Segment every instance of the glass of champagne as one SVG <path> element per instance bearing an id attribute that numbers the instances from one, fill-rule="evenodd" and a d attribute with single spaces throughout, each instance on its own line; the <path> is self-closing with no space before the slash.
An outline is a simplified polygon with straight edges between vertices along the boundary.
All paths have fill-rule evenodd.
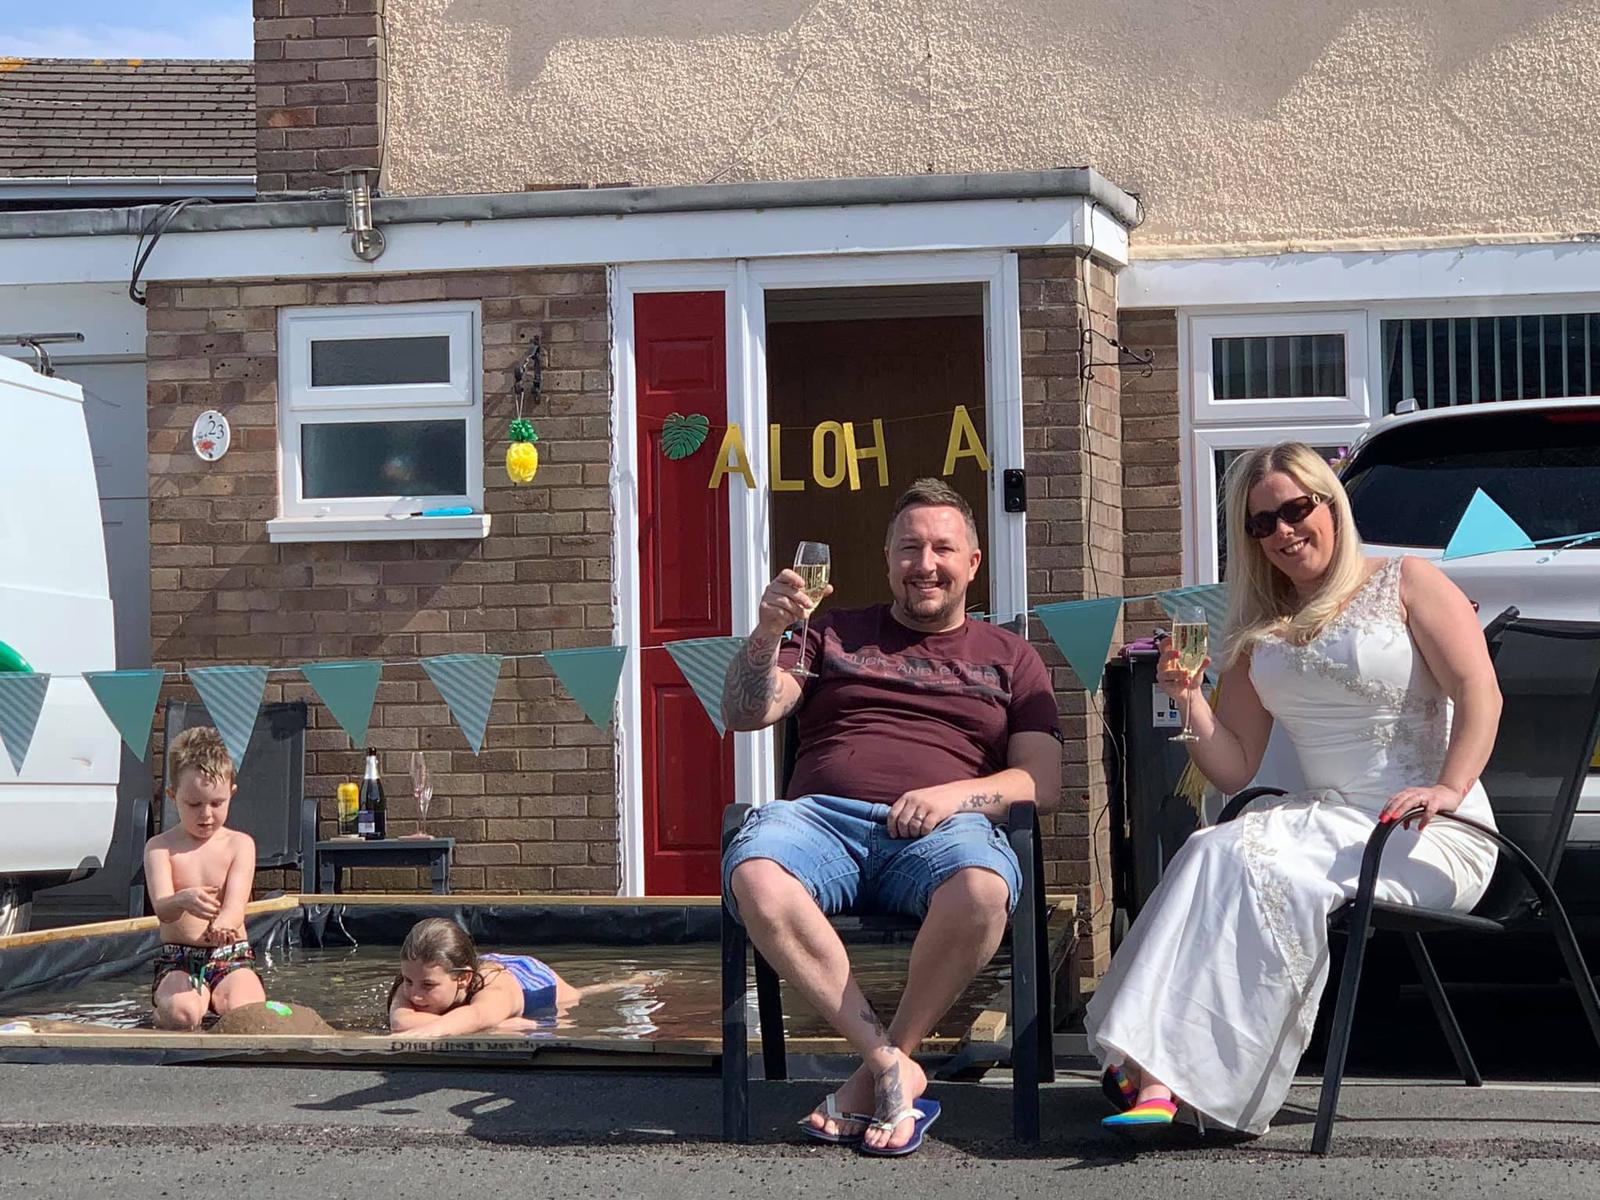
<path id="1" fill-rule="evenodd" d="M 830 571 L 830 548 L 826 543 L 803 541 L 798 545 L 794 560 L 793 569 L 802 578 L 804 590 L 814 606 L 820 602 L 829 581 Z M 815 678 L 815 673 L 805 668 L 806 637 L 809 629 L 809 609 L 803 618 L 800 636 L 800 649 L 798 661 L 789 671 L 798 678 Z"/>
<path id="2" fill-rule="evenodd" d="M 1197 607 L 1177 612 L 1172 631 L 1172 646 L 1178 657 L 1178 665 L 1186 672 L 1193 683 L 1207 656 L 1208 648 L 1208 624 L 1204 611 Z M 1172 736 L 1171 741 L 1186 743 L 1198 742 L 1199 738 L 1190 731 L 1193 698 L 1185 710 L 1183 727 L 1180 733 Z"/>
<path id="3" fill-rule="evenodd" d="M 410 761 L 410 773 L 413 795 L 417 805 L 419 820 L 419 834 L 426 836 L 426 820 L 433 789 L 425 757 L 421 751 L 413 751 Z"/>

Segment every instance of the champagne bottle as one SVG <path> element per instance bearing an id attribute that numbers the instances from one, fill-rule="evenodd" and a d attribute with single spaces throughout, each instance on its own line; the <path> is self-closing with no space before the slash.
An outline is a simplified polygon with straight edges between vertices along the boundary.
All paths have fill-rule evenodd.
<path id="1" fill-rule="evenodd" d="M 376 750 L 370 748 L 367 752 L 365 772 L 361 788 L 358 816 L 358 831 L 362 837 L 372 840 L 383 839 L 386 835 L 386 805 L 383 787 L 380 777 Z"/>

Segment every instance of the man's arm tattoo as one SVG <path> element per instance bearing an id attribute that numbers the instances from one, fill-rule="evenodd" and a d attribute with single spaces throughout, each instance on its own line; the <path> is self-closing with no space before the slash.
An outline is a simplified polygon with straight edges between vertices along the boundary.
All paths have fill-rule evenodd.
<path id="1" fill-rule="evenodd" d="M 725 678 L 722 695 L 722 712 L 725 724 L 734 729 L 753 728 L 766 716 L 769 707 L 779 694 L 779 677 L 774 668 L 780 638 L 758 631 L 750 636 L 743 650 L 732 659 Z"/>
<path id="2" fill-rule="evenodd" d="M 1003 802 L 1003 793 L 997 792 L 990 794 L 978 793 L 967 798 L 960 806 L 961 811 L 981 811 Z"/>

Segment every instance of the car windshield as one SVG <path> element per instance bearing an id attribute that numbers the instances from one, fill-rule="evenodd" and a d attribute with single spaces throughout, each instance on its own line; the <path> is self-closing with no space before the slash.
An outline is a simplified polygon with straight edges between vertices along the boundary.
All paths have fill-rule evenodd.
<path id="1" fill-rule="evenodd" d="M 1359 451 L 1343 477 L 1359 532 L 1367 543 L 1443 549 L 1476 489 L 1481 488 L 1535 541 L 1600 531 L 1600 405 L 1589 407 L 1489 412 L 1413 422 L 1377 435 Z"/>

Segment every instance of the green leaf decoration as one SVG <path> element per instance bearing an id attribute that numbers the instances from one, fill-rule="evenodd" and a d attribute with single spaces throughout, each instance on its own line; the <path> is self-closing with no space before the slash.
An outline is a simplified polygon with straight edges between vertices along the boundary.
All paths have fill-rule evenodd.
<path id="1" fill-rule="evenodd" d="M 663 427 L 661 446 L 663 452 L 669 459 L 680 460 L 694 454 L 705 442 L 709 433 L 709 420 L 705 415 L 696 413 L 687 415 L 674 412 L 666 416 Z"/>
<path id="2" fill-rule="evenodd" d="M 536 442 L 538 437 L 530 420 L 523 418 L 516 418 L 509 425 L 509 437 L 512 442 Z"/>

